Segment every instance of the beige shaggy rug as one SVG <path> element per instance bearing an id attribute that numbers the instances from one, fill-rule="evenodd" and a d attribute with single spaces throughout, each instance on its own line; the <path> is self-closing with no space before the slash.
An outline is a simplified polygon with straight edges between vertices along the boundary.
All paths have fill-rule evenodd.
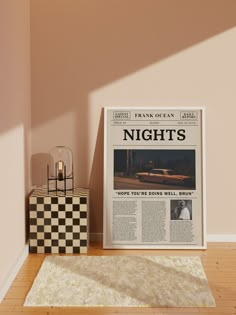
<path id="1" fill-rule="evenodd" d="M 24 306 L 102 306 L 159 307 L 163 306 L 174 307 L 215 307 L 215 302 L 208 285 L 208 283 L 199 257 L 167 256 L 47 256 L 44 261 L 40 270 L 26 299 Z"/>

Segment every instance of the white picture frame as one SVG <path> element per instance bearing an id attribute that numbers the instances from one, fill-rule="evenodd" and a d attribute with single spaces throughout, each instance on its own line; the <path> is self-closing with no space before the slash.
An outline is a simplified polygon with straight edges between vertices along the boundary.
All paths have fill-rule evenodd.
<path id="1" fill-rule="evenodd" d="M 104 191 L 103 200 L 104 204 L 103 211 L 103 247 L 109 249 L 109 248 L 130 249 L 204 249 L 207 247 L 206 238 L 206 195 L 205 130 L 205 107 L 104 107 Z M 188 187 L 187 191 L 191 192 L 191 197 L 181 195 L 185 190 L 182 186 L 175 186 L 180 188 L 177 189 L 168 182 L 165 188 L 157 189 L 147 185 L 141 186 L 133 180 L 134 174 L 132 169 L 132 181 L 130 176 L 126 176 L 127 184 L 122 176 L 122 172 L 120 172 L 121 180 L 119 179 L 119 189 L 115 185 L 115 170 L 114 165 L 118 160 L 116 161 L 118 154 L 123 154 L 122 150 L 130 151 L 131 146 L 133 152 L 140 156 L 149 154 L 149 150 L 154 156 L 154 151 L 158 151 L 159 156 L 164 160 L 164 156 L 168 156 L 171 150 L 176 154 L 176 160 L 184 152 L 185 156 L 191 156 L 190 151 L 194 151 L 195 175 L 195 183 L 194 190 Z M 144 212 L 139 203 L 150 200 L 156 200 L 158 210 L 161 204 L 160 201 L 164 199 L 166 203 L 166 213 L 164 222 L 166 234 L 165 241 L 155 241 L 143 238 L 144 227 L 140 215 Z M 148 130 L 167 130 L 167 126 L 171 130 L 177 127 L 186 131 L 186 136 L 183 142 L 179 143 L 174 137 L 177 133 L 173 131 L 170 138 L 170 133 L 169 131 L 167 139 L 159 142 L 158 135 L 154 144 L 152 139 L 148 145 L 141 141 L 141 146 L 139 143 L 141 138 L 140 131 L 136 137 L 136 141 L 130 138 L 127 145 L 127 138 L 134 135 L 127 132 L 125 144 L 120 131 L 126 126 L 132 129 L 144 130 L 148 126 Z M 129 235 L 127 240 L 125 240 L 125 229 L 130 230 L 127 234 L 134 233 L 132 225 L 124 220 L 129 216 L 124 214 L 122 219 L 122 210 L 116 210 L 126 204 L 129 205 L 128 200 L 135 201 L 136 196 L 132 194 L 136 191 L 140 193 L 150 191 L 147 187 L 151 187 L 151 191 L 162 192 L 176 192 L 175 197 L 164 198 L 159 196 L 155 199 L 150 199 L 149 196 L 144 195 L 140 197 L 136 207 L 132 207 L 136 224 L 134 222 L 136 233 L 133 237 Z M 191 220 L 171 220 L 171 200 L 173 207 L 178 200 L 186 203 L 191 201 Z M 173 241 L 173 235 L 178 235 L 177 232 L 182 223 L 188 234 L 179 236 L 179 239 L 184 238 L 188 241 L 178 242 Z M 129 192 L 129 195 L 123 195 L 118 197 L 118 192 Z M 138 189 L 128 189 L 135 184 Z M 193 241 L 189 241 L 191 232 L 193 236 Z M 153 114 L 153 116 L 145 117 L 145 114 Z M 124 203 L 119 207 L 119 200 Z M 153 237 L 158 239 L 158 232 Z M 194 113 L 196 114 L 197 120 L 194 120 Z M 174 114 L 169 119 L 168 114 Z M 122 225 L 119 232 L 119 224 Z M 139 166 L 135 165 L 136 171 Z M 168 142 L 168 138 L 173 140 Z M 155 161 L 154 165 L 159 164 Z"/>

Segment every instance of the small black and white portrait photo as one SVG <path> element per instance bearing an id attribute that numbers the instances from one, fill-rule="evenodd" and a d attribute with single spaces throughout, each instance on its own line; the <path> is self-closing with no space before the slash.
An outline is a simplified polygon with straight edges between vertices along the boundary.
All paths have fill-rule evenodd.
<path id="1" fill-rule="evenodd" d="M 192 220 L 192 200 L 171 200 L 170 202 L 171 216 L 171 220 Z"/>

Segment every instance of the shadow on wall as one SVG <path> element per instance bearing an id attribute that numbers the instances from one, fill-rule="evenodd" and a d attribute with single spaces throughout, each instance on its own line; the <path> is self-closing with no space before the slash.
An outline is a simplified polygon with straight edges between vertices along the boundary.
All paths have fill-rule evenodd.
<path id="1" fill-rule="evenodd" d="M 82 0 L 50 0 L 32 0 L 31 9 L 32 71 L 32 122 L 34 127 L 54 118 L 72 109 L 78 112 L 87 107 L 87 95 L 91 91 L 167 57 L 226 30 L 236 25 L 236 2 L 232 0 L 201 0 L 195 1 L 181 0 L 177 1 L 167 0 L 129 0 L 125 1 L 111 0 L 88 1 Z M 84 111 L 78 117 L 78 121 L 84 121 Z"/>
<path id="2" fill-rule="evenodd" d="M 39 153 L 37 154 L 33 154 L 31 158 L 31 166 L 32 182 L 32 186 L 39 186 L 43 185 L 47 183 L 47 165 L 50 165 L 51 161 L 51 157 L 50 154 L 46 153 Z"/>
<path id="3" fill-rule="evenodd" d="M 92 210 L 93 215 L 90 215 L 90 225 L 94 229 L 91 231 L 101 232 L 101 228 L 103 225 L 103 218 L 102 214 L 103 204 L 103 154 L 104 141 L 103 139 L 104 129 L 104 112 L 102 109 L 101 115 L 99 120 L 99 124 L 96 143 L 93 158 L 92 166 L 91 170 L 89 183 L 90 195 L 90 207 Z"/>
<path id="4" fill-rule="evenodd" d="M 123 1 L 111 0 L 88 1 L 84 0 L 31 0 L 31 7 L 32 104 L 33 152 L 36 156 L 39 152 L 47 152 L 49 148 L 61 143 L 61 137 L 68 141 L 62 142 L 74 151 L 75 184 L 91 188 L 91 232 L 101 232 L 102 212 L 102 199 L 103 139 L 101 113 L 92 108 L 96 121 L 100 121 L 98 130 L 92 132 L 88 129 L 91 124 L 88 109 L 88 96 L 91 91 L 159 61 L 193 45 L 224 31 L 236 25 L 236 0 L 200 0 L 196 1 L 182 0 L 177 1 L 167 0 L 129 0 Z M 73 128 L 54 124 L 52 129 L 45 132 L 43 125 L 54 121 L 69 112 L 73 113 L 69 121 L 73 122 Z M 94 156 L 89 144 L 90 139 L 95 143 Z M 37 167 L 34 160 L 32 164 L 33 178 L 38 171 L 33 168 Z M 93 155 L 92 167 L 88 160 Z M 40 182 L 44 179 L 38 178 L 36 182 Z"/>

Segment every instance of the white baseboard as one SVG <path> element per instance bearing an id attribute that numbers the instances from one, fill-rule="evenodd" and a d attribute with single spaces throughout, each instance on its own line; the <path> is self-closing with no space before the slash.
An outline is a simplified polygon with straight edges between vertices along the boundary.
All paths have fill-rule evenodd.
<path id="1" fill-rule="evenodd" d="M 236 234 L 208 234 L 207 237 L 207 242 L 236 242 Z M 95 242 L 102 242 L 103 238 L 103 233 L 90 233 L 90 241 Z"/>
<path id="2" fill-rule="evenodd" d="M 26 244 L 23 249 L 21 254 L 13 266 L 11 271 L 5 282 L 0 290 L 0 303 L 1 303 L 11 285 L 16 276 L 23 264 L 29 253 L 29 248 L 28 244 Z"/>
<path id="3" fill-rule="evenodd" d="M 236 242 L 236 234 L 208 234 L 207 237 L 207 242 Z"/>

